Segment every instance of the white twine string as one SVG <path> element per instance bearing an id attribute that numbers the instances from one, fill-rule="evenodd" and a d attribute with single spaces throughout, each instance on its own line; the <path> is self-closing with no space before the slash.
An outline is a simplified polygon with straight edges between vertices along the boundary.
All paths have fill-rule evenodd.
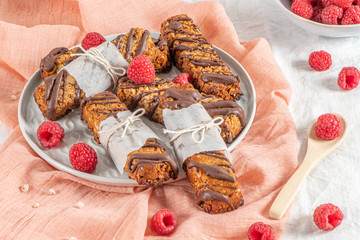
<path id="1" fill-rule="evenodd" d="M 93 47 L 87 50 L 83 49 L 80 45 L 79 48 L 84 52 L 82 53 L 75 53 L 70 55 L 73 56 L 83 56 L 91 58 L 104 67 L 110 75 L 113 81 L 113 85 L 115 89 L 117 82 L 117 76 L 124 76 L 126 73 L 126 69 L 121 67 L 116 67 L 112 66 L 109 62 L 102 54 L 97 48 Z"/>
<path id="2" fill-rule="evenodd" d="M 175 134 L 170 141 L 171 145 L 178 137 L 186 133 L 191 133 L 192 131 L 192 138 L 195 142 L 199 144 L 200 142 L 201 144 L 204 139 L 205 131 L 214 127 L 220 132 L 221 132 L 219 125 L 221 125 L 224 121 L 223 117 L 216 117 L 211 121 L 207 123 L 196 125 L 185 129 L 177 130 L 170 130 L 164 129 L 164 133 L 168 133 Z M 200 138 L 198 141 L 195 136 L 198 132 L 200 134 Z"/>
<path id="3" fill-rule="evenodd" d="M 106 149 L 108 149 L 108 144 L 111 137 L 116 131 L 122 128 L 124 128 L 121 137 L 122 138 L 124 137 L 128 129 L 129 125 L 130 125 L 137 121 L 141 121 L 140 117 L 145 114 L 145 109 L 141 108 L 138 109 L 132 113 L 132 115 L 127 118 L 127 119 L 123 121 L 118 123 L 107 130 L 97 132 L 100 134 L 106 133 L 105 137 L 104 138 L 104 144 Z"/>

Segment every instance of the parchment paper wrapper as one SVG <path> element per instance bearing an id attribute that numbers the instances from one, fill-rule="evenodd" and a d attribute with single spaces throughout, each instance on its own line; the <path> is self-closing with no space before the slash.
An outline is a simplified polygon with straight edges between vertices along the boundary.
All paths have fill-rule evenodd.
<path id="1" fill-rule="evenodd" d="M 140 149 L 145 143 L 148 138 L 153 138 L 158 139 L 157 135 L 146 125 L 140 119 L 129 126 L 125 135 L 122 139 L 122 136 L 124 128 L 121 128 L 114 132 L 108 142 L 108 150 L 111 157 L 121 174 L 123 173 L 125 164 L 126 164 L 128 154 L 133 151 Z M 113 126 L 120 122 L 123 122 L 133 114 L 129 111 L 125 111 L 117 113 L 117 119 L 110 117 L 101 122 L 99 128 L 100 131 L 104 131 L 109 129 Z M 106 148 L 104 141 L 105 139 L 106 133 L 100 133 L 100 141 L 102 145 Z"/>
<path id="2" fill-rule="evenodd" d="M 193 140 L 192 133 L 186 133 L 181 135 L 173 142 L 173 146 L 178 160 L 182 165 L 186 158 L 190 157 L 195 154 L 203 152 L 212 151 L 224 150 L 227 157 L 231 162 L 231 156 L 224 141 L 223 140 L 218 130 L 214 127 L 205 131 L 204 139 L 203 139 L 202 143 L 197 143 Z M 201 104 L 194 104 L 188 107 L 178 110 L 163 109 L 163 114 L 164 122 L 166 129 L 176 131 L 184 129 L 195 126 L 200 124 L 209 123 L 212 119 L 204 108 Z M 198 136 L 195 135 L 196 139 L 200 139 L 200 135 Z M 169 134 L 171 139 L 174 134 Z"/>
<path id="3" fill-rule="evenodd" d="M 87 97 L 97 93 L 102 92 L 108 89 L 113 85 L 113 81 L 110 74 L 108 72 L 104 67 L 104 66 L 97 62 L 93 59 L 85 56 L 81 56 L 76 59 L 64 67 L 68 72 L 71 76 L 75 78 L 78 85 L 84 92 Z M 116 67 L 128 68 L 128 63 L 119 52 L 115 45 L 108 41 L 107 41 L 96 47 L 101 53 L 105 59 L 107 59 L 111 66 Z"/>

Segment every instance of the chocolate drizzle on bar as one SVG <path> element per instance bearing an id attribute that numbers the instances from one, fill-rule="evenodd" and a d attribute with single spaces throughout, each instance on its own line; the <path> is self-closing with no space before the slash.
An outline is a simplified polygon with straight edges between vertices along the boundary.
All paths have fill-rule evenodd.
<path id="1" fill-rule="evenodd" d="M 236 179 L 234 176 L 234 170 L 231 165 L 229 161 L 223 152 L 224 151 L 213 151 L 209 152 L 204 152 L 199 154 L 223 160 L 226 160 L 226 163 L 217 164 L 213 164 L 209 165 L 192 160 L 188 161 L 184 168 L 196 168 L 204 172 L 208 176 L 212 178 L 220 180 L 231 183 L 235 183 Z M 222 188 L 226 188 L 237 189 L 237 187 L 233 185 L 225 184 L 218 185 L 216 184 L 206 183 L 198 188 L 198 194 L 196 202 L 199 206 L 203 207 L 206 212 L 210 212 L 212 210 L 204 206 L 205 203 L 213 200 L 217 200 L 223 202 L 227 204 L 231 210 L 233 210 L 238 207 L 233 205 L 229 197 L 216 189 Z M 243 199 L 240 203 L 240 206 L 243 205 Z"/>
<path id="2" fill-rule="evenodd" d="M 58 105 L 58 101 L 60 90 L 61 88 L 63 91 L 62 102 L 64 102 L 65 98 L 65 83 L 67 74 L 67 70 L 62 70 L 56 75 L 52 75 L 48 77 L 44 80 L 45 82 L 45 99 L 47 102 L 47 106 L 46 117 L 50 120 L 55 120 L 56 110 Z"/>
<path id="3" fill-rule="evenodd" d="M 172 109 L 186 108 L 191 105 L 199 101 L 203 98 L 196 90 L 185 90 L 173 88 L 168 88 L 165 92 L 164 94 L 165 102 L 167 108 Z M 168 99 L 166 98 L 171 98 L 174 100 L 172 101 L 166 100 Z"/>
<path id="4" fill-rule="evenodd" d="M 175 64 L 182 72 L 186 72 L 192 74 L 194 78 L 194 85 L 202 91 L 205 91 L 209 94 L 214 94 L 222 98 L 225 93 L 225 98 L 231 100 L 240 98 L 241 94 L 241 89 L 239 85 L 239 81 L 237 77 L 231 74 L 230 68 L 226 64 L 221 58 L 212 45 L 205 38 L 201 33 L 199 28 L 194 24 L 192 19 L 184 15 L 172 18 L 162 24 L 161 34 L 161 38 L 167 39 L 172 55 Z M 230 85 L 225 88 L 222 88 L 218 85 Z M 235 89 L 230 91 L 230 87 Z"/>
<path id="5" fill-rule="evenodd" d="M 131 154 L 129 158 L 128 159 L 129 163 L 128 164 L 129 168 L 128 171 L 132 173 L 133 173 L 139 168 L 144 167 L 142 166 L 155 165 L 161 163 L 168 163 L 170 166 L 174 174 L 173 174 L 172 178 L 176 180 L 178 173 L 178 167 L 175 161 L 165 152 L 163 153 L 137 153 Z M 163 150 L 164 150 L 163 146 L 158 143 L 155 139 L 148 139 L 144 146 L 141 148 L 159 148 Z"/>
<path id="6" fill-rule="evenodd" d="M 54 70 L 56 61 L 60 56 L 68 51 L 68 49 L 64 47 L 57 47 L 50 51 L 41 61 L 40 66 L 40 70 L 42 71 L 43 69 L 48 72 L 50 72 Z"/>
<path id="7" fill-rule="evenodd" d="M 162 85 L 169 84 L 171 83 L 171 81 L 163 79 L 155 80 L 150 83 L 146 84 L 137 84 L 133 83 L 130 79 L 124 77 L 119 80 L 119 82 L 125 82 L 128 84 L 120 84 L 119 83 L 118 88 L 125 89 L 137 89 L 142 87 L 147 88 L 144 92 L 138 93 L 132 100 L 129 107 L 130 111 L 134 111 L 138 106 L 139 102 L 145 97 L 149 95 L 154 94 L 152 97 L 151 101 L 151 105 L 150 109 L 145 109 L 147 110 L 146 115 L 151 119 L 156 109 L 159 104 L 160 96 L 163 92 L 167 90 L 167 88 L 163 88 Z"/>
<path id="8" fill-rule="evenodd" d="M 135 53 L 134 57 L 144 54 L 146 50 L 146 46 L 148 37 L 150 37 L 150 33 L 148 30 L 144 30 L 143 34 L 135 51 Z M 135 30 L 134 28 L 131 28 L 129 33 L 128 35 L 125 54 L 125 59 L 129 62 L 131 57 L 131 53 L 133 46 Z M 123 35 L 119 35 L 115 40 L 114 44 L 119 48 L 120 47 L 120 43 L 123 37 Z"/>
<path id="9" fill-rule="evenodd" d="M 99 107 L 92 109 L 91 110 L 91 111 L 99 114 L 103 114 L 110 117 L 111 116 L 116 118 L 116 114 L 119 112 L 125 111 L 128 109 L 126 108 L 121 106 L 122 105 L 116 95 L 106 91 L 84 99 L 81 103 L 81 113 L 83 108 L 86 105 L 101 105 L 105 107 L 103 108 Z M 119 106 L 109 108 L 109 104 L 118 104 Z"/>

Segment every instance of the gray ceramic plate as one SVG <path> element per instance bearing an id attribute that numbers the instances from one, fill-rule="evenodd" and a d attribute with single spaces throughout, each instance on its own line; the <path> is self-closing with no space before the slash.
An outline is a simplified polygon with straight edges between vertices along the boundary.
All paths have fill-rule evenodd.
<path id="1" fill-rule="evenodd" d="M 46 120 L 39 109 L 33 98 L 33 94 L 35 90 L 42 82 L 39 69 L 31 77 L 24 88 L 20 99 L 18 113 L 19 122 L 22 133 L 29 144 L 39 156 L 57 169 L 67 172 L 86 180 L 102 184 L 124 186 L 137 186 L 136 182 L 128 178 L 127 173 L 121 174 L 116 168 L 109 155 L 102 146 L 97 144 L 93 139 L 93 137 L 84 122 L 80 121 L 80 110 L 76 109 L 72 113 L 57 121 L 65 129 L 65 137 L 57 147 L 52 149 L 46 149 L 37 141 L 36 131 L 39 125 Z M 240 76 L 240 84 L 244 94 L 238 102 L 244 109 L 246 120 L 246 126 L 238 137 L 228 147 L 231 152 L 237 146 L 247 133 L 252 123 L 255 113 L 256 104 L 255 95 L 255 91 L 251 79 L 243 67 L 231 56 L 220 49 L 215 47 L 217 51 L 223 59 L 230 67 L 233 73 Z M 68 158 L 68 153 L 71 146 L 78 142 L 83 142 L 88 144 L 94 148 L 98 155 L 98 163 L 94 172 L 90 174 L 81 172 L 74 169 L 71 165 Z M 162 139 L 168 139 L 162 132 L 163 126 L 157 123 L 148 120 L 144 118 L 144 122 L 150 126 Z M 174 66 L 170 73 L 164 74 L 160 74 L 157 76 L 167 79 L 172 79 L 180 73 Z M 185 173 L 181 170 L 178 179 L 184 178 Z M 106 37 L 109 41 L 118 35 L 111 35 Z M 159 33 L 153 32 L 150 36 L 158 37 Z"/>

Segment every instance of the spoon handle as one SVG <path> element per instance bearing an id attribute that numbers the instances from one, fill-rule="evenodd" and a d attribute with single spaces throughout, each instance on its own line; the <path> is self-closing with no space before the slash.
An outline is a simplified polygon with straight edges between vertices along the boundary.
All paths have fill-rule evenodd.
<path id="1" fill-rule="evenodd" d="M 307 161 L 303 161 L 303 162 L 284 186 L 276 198 L 271 207 L 269 212 L 269 216 L 272 218 L 277 219 L 281 219 L 285 213 L 291 203 L 294 199 L 300 187 L 300 186 L 304 179 L 308 174 L 313 166 L 313 162 Z"/>

